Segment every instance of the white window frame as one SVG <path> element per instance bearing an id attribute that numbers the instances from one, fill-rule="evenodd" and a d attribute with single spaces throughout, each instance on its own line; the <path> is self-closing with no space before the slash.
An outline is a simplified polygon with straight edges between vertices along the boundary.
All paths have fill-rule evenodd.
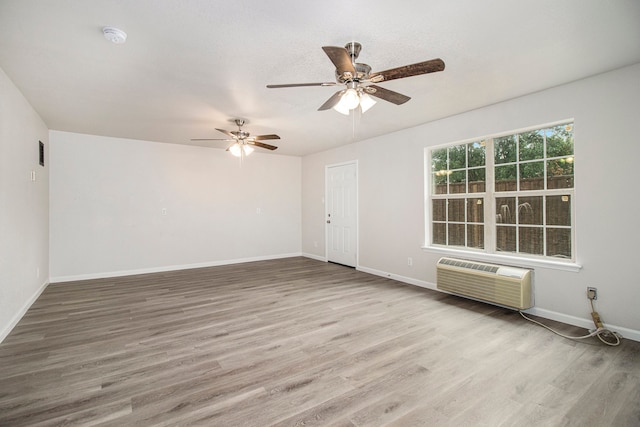
<path id="1" fill-rule="evenodd" d="M 425 189 L 425 232 L 423 249 L 444 255 L 462 257 L 475 260 L 520 265 L 526 267 L 542 267 L 570 271 L 577 271 L 581 270 L 581 265 L 577 263 L 575 195 L 575 174 L 574 178 L 574 186 L 570 188 L 535 190 L 495 191 L 494 173 L 495 169 L 493 150 L 493 140 L 497 138 L 567 124 L 573 125 L 575 130 L 575 123 L 573 119 L 565 120 L 454 142 L 429 147 L 425 147 L 424 155 Z M 571 219 L 571 240 L 572 258 L 565 260 L 559 258 L 522 253 L 500 252 L 496 250 L 496 232 L 497 228 L 495 206 L 496 198 L 517 197 L 546 197 L 555 195 L 569 195 L 571 205 L 570 209 Z M 437 195 L 433 198 L 432 165 L 431 153 L 435 150 L 465 144 L 472 143 L 485 140 L 485 191 L 476 193 L 458 193 Z M 484 249 L 478 249 L 459 246 L 436 245 L 432 244 L 432 201 L 434 199 L 442 199 L 461 198 L 465 199 L 474 198 L 482 198 L 484 206 Z M 541 228 L 546 229 L 556 227 L 547 225 L 544 218 Z M 547 160 L 545 156 L 545 182 Z M 546 209 L 543 209 L 543 216 L 546 217 Z M 542 243 L 546 249 L 546 240 Z M 465 227 L 468 222 L 465 217 Z"/>

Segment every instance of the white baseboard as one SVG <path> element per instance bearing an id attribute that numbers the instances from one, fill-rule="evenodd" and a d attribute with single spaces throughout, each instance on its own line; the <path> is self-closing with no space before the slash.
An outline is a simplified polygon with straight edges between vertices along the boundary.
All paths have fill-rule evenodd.
<path id="1" fill-rule="evenodd" d="M 313 259 L 318 261 L 327 262 L 327 260 L 325 257 L 307 253 L 302 253 L 302 257 L 303 256 L 307 258 Z"/>
<path id="2" fill-rule="evenodd" d="M 405 283 L 428 289 L 437 290 L 436 285 L 432 283 L 416 279 L 394 274 L 373 269 L 366 267 L 358 266 L 357 270 L 365 272 L 374 275 L 388 278 L 399 281 Z"/>
<path id="3" fill-rule="evenodd" d="M 27 312 L 29 309 L 47 287 L 49 283 L 45 281 L 36 291 L 23 306 L 13 317 L 10 321 L 0 332 L 0 342 L 1 344 L 4 340 Z"/>
<path id="4" fill-rule="evenodd" d="M 180 265 L 165 266 L 141 269 L 104 272 L 78 275 L 60 276 L 52 277 L 50 280 L 51 283 L 69 282 L 75 281 L 119 277 L 141 274 L 156 273 L 181 270 L 219 266 L 243 263 L 249 262 L 269 260 L 302 256 L 302 253 L 293 253 L 291 254 L 284 254 L 265 256 L 208 262 Z"/>
<path id="5" fill-rule="evenodd" d="M 577 317 L 536 307 L 527 310 L 523 310 L 523 312 L 533 315 L 575 326 L 582 327 L 588 330 L 594 329 L 594 325 L 591 319 Z M 437 288 L 436 284 L 381 271 L 359 266 L 357 270 L 383 277 L 385 277 L 405 283 L 441 292 Z M 640 331 L 605 323 L 605 328 L 618 333 L 624 338 L 631 340 L 640 342 Z"/>

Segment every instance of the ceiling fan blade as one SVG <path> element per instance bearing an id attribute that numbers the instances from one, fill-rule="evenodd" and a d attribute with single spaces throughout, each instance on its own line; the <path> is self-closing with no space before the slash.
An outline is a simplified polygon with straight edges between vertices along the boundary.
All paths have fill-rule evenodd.
<path id="1" fill-rule="evenodd" d="M 221 129 L 216 128 L 216 130 L 229 136 L 230 137 L 235 139 L 235 135 L 234 135 L 229 131 Z"/>
<path id="2" fill-rule="evenodd" d="M 256 141 L 247 141 L 247 144 L 254 145 L 258 147 L 264 148 L 270 150 L 274 150 L 278 148 L 278 147 L 268 144 L 263 143 Z"/>
<path id="3" fill-rule="evenodd" d="M 318 111 L 321 111 L 330 109 L 336 105 L 340 100 L 343 93 L 344 93 L 344 89 L 335 93 L 323 104 L 318 108 Z"/>
<path id="4" fill-rule="evenodd" d="M 370 95 L 398 105 L 404 104 L 412 98 L 394 91 L 389 90 L 375 85 L 371 85 L 364 88 L 364 91 Z"/>
<path id="5" fill-rule="evenodd" d="M 353 64 L 352 65 L 351 57 L 348 52 L 344 47 L 326 46 L 321 47 L 336 67 L 337 75 L 344 75 L 345 72 L 347 72 L 354 76 L 356 75 L 356 71 Z"/>
<path id="6" fill-rule="evenodd" d="M 334 82 L 321 82 L 319 83 L 305 83 L 283 84 L 269 84 L 265 86 L 268 88 L 279 88 L 298 87 L 319 86 L 334 86 L 338 84 Z"/>
<path id="7" fill-rule="evenodd" d="M 265 135 L 260 135 L 250 138 L 255 141 L 265 140 L 269 140 L 280 139 L 280 138 L 278 135 L 274 134 L 269 134 Z"/>
<path id="8" fill-rule="evenodd" d="M 444 63 L 440 58 L 435 59 L 418 63 L 395 68 L 379 72 L 371 73 L 369 80 L 378 83 L 384 81 L 409 77 L 424 74 L 435 72 L 443 71 L 445 67 Z"/>

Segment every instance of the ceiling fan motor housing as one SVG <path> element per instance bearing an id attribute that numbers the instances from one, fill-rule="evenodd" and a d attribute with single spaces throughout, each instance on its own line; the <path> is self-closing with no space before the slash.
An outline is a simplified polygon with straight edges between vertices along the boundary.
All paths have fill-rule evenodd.
<path id="1" fill-rule="evenodd" d="M 336 71 L 336 82 L 344 84 L 353 81 L 357 82 L 368 79 L 371 68 L 368 64 L 358 63 L 353 63 L 356 73 L 354 77 L 350 72 L 346 72 L 340 75 L 337 69 Z"/>
<path id="2" fill-rule="evenodd" d="M 234 135 L 237 139 L 242 140 L 243 140 L 249 137 L 250 133 L 245 131 L 240 130 L 238 131 L 231 131 L 230 133 Z"/>
<path id="3" fill-rule="evenodd" d="M 238 118 L 233 120 L 238 127 L 238 131 L 231 131 L 230 133 L 235 136 L 238 140 L 243 140 L 247 139 L 250 135 L 250 133 L 242 130 L 241 127 L 247 122 L 243 119 Z"/>
<path id="4" fill-rule="evenodd" d="M 349 71 L 344 71 L 341 75 L 336 68 L 336 82 L 344 84 L 354 81 L 359 82 L 368 78 L 371 68 L 369 65 L 355 62 L 359 55 L 362 48 L 361 44 L 357 42 L 350 42 L 345 45 L 345 49 L 350 57 L 351 61 L 356 72 L 355 76 Z"/>

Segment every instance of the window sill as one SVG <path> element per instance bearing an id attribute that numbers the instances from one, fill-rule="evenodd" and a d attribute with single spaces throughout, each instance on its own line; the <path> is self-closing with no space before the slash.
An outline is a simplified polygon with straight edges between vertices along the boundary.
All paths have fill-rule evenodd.
<path id="1" fill-rule="evenodd" d="M 522 257 L 497 254 L 490 254 L 474 251 L 433 246 L 423 246 L 422 249 L 426 251 L 453 257 L 458 257 L 475 261 L 503 264 L 518 266 L 529 268 L 544 268 L 574 272 L 578 272 L 582 269 L 581 265 L 576 263 L 541 259 L 526 258 Z"/>

